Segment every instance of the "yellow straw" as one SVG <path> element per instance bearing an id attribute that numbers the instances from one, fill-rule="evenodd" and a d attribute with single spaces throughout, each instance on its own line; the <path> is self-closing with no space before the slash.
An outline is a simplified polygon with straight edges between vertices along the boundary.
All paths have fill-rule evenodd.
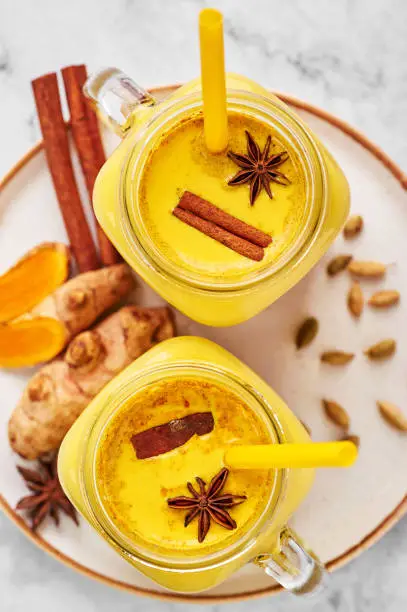
<path id="1" fill-rule="evenodd" d="M 214 9 L 205 9 L 200 12 L 199 23 L 201 66 L 202 91 L 203 97 L 204 129 L 205 144 L 211 153 L 219 153 L 226 149 L 228 142 L 228 129 L 226 95 L 223 34 L 223 21 L 222 14 Z"/>
<path id="2" fill-rule="evenodd" d="M 226 466 L 238 469 L 259 469 L 306 468 L 339 467 L 350 467 L 355 461 L 358 454 L 357 447 L 350 441 L 336 442 L 297 444 L 235 446 L 231 447 L 225 451 L 224 460 Z"/>

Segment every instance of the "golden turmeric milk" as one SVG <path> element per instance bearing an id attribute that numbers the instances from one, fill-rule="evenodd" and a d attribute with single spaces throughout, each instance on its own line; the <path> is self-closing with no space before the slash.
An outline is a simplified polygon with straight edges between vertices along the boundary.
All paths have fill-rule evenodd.
<path id="1" fill-rule="evenodd" d="M 274 481 L 274 474 L 272 470 L 246 471 L 231 470 L 224 488 L 224 492 L 248 497 L 244 502 L 228 510 L 238 527 L 231 532 L 213 521 L 203 543 L 198 542 L 198 520 L 194 519 L 185 529 L 184 522 L 186 511 L 168 508 L 167 499 L 180 496 L 192 496 L 186 486 L 189 481 L 198 489 L 194 478 L 198 476 L 207 483 L 223 468 L 223 449 L 232 444 L 263 444 L 272 441 L 272 433 L 264 420 L 231 391 L 211 382 L 188 377 L 161 382 L 136 394 L 111 420 L 105 429 L 97 454 L 96 475 L 100 497 L 107 513 L 117 528 L 135 544 L 154 552 L 164 552 L 172 556 L 201 555 L 223 548 L 236 541 L 253 526 L 269 501 Z M 139 460 L 130 440 L 134 434 L 191 414 L 211 411 L 214 418 L 214 429 L 203 437 L 195 435 L 185 444 L 160 455 Z"/>
<path id="2" fill-rule="evenodd" d="M 267 267 L 279 258 L 293 242 L 303 224 L 306 207 L 305 182 L 303 171 L 297 155 L 270 127 L 248 115 L 232 113 L 228 117 L 229 141 L 228 151 L 215 155 L 208 152 L 205 146 L 203 134 L 203 119 L 201 115 L 183 121 L 172 130 L 164 134 L 154 148 L 146 162 L 138 196 L 141 215 L 147 232 L 162 256 L 195 275 L 202 274 L 227 280 L 240 275 Z M 202 197 L 230 214 L 263 231 L 272 237 L 272 244 L 266 248 L 264 258 L 257 262 L 239 254 L 177 219 L 172 213 L 184 191 L 189 191 Z M 228 181 L 241 169 L 228 155 L 230 151 L 242 155 L 247 155 L 247 131 L 262 152 L 265 148 L 268 136 L 272 138 L 268 158 L 282 152 L 288 153 L 288 159 L 276 169 L 287 179 L 287 185 L 270 181 L 272 200 L 263 188 L 252 206 L 250 202 L 249 184 L 229 185 Z"/>

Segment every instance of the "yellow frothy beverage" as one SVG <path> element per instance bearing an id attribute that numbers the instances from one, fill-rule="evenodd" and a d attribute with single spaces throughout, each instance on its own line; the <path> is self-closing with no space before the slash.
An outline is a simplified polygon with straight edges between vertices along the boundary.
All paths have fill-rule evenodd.
<path id="1" fill-rule="evenodd" d="M 214 326 L 232 325 L 247 320 L 268 306 L 298 282 L 318 262 L 342 227 L 349 211 L 349 192 L 346 180 L 338 165 L 311 131 L 293 111 L 259 85 L 242 76 L 229 74 L 227 80 L 228 147 L 222 154 L 211 154 L 206 149 L 203 136 L 203 110 L 200 81 L 196 80 L 176 90 L 160 104 L 145 93 L 140 95 L 141 103 L 129 106 L 133 110 L 120 125 L 125 138 L 101 170 L 95 185 L 93 200 L 96 216 L 109 237 L 127 261 L 144 280 L 167 301 L 198 322 Z M 186 192 L 191 193 L 271 238 L 271 243 L 253 248 L 259 256 L 247 257 L 210 237 L 179 216 L 180 200 Z M 260 176 L 257 185 L 243 158 L 248 152 L 246 131 L 251 135 L 255 150 L 271 163 L 272 176 Z M 107 81 L 95 98 L 103 115 L 106 111 L 104 93 L 109 82 L 115 92 L 120 91 L 120 77 L 105 75 Z M 128 97 L 128 77 L 126 84 L 124 99 Z M 99 88 L 104 78 L 94 84 Z"/>
<path id="2" fill-rule="evenodd" d="M 210 277 L 230 281 L 244 275 L 270 267 L 295 241 L 303 226 L 307 208 L 304 173 L 296 152 L 269 126 L 254 118 L 241 113 L 229 113 L 229 145 L 225 152 L 215 155 L 208 152 L 204 140 L 202 115 L 198 113 L 184 120 L 158 140 L 146 161 L 138 196 L 141 217 L 147 232 L 161 256 L 175 265 L 186 270 L 194 278 Z M 210 202 L 228 213 L 271 236 L 273 242 L 264 249 L 264 257 L 259 261 L 255 261 L 227 247 L 194 228 L 187 225 L 172 214 L 185 190 L 191 192 Z M 270 136 L 271 140 L 267 160 L 284 153 L 284 161 L 271 169 L 277 173 L 274 180 L 263 174 L 265 183 L 254 202 L 250 203 L 250 182 L 230 186 L 229 181 L 242 169 L 230 155 L 231 151 L 240 156 L 248 156 L 247 132 L 262 153 Z"/>
<path id="3" fill-rule="evenodd" d="M 232 520 L 233 529 L 228 529 L 211 519 L 209 530 L 201 543 L 198 538 L 199 514 L 185 528 L 184 520 L 188 510 L 169 507 L 167 500 L 181 496 L 192 497 L 186 483 L 191 482 L 199 492 L 196 476 L 208 483 L 223 469 L 223 450 L 231 444 L 263 444 L 273 442 L 273 434 L 266 422 L 230 390 L 198 378 L 178 378 L 161 382 L 136 394 L 112 419 L 106 428 L 97 453 L 96 481 L 101 500 L 106 512 L 119 531 L 130 539 L 134 545 L 148 550 L 150 554 L 159 554 L 174 557 L 200 557 L 225 548 L 237 541 L 254 526 L 270 501 L 275 481 L 274 471 L 232 471 L 219 495 L 230 494 L 240 496 L 234 506 L 225 508 Z M 174 431 L 179 427 L 179 420 L 189 415 L 213 415 L 212 430 L 204 435 L 194 435 L 184 444 L 155 456 L 139 459 L 132 443 L 133 436 L 160 426 L 171 423 Z M 156 444 L 157 440 L 150 439 L 149 446 Z"/>
<path id="4" fill-rule="evenodd" d="M 223 468 L 223 450 L 232 445 L 302 443 L 310 442 L 305 429 L 275 392 L 250 369 L 222 348 L 202 338 L 180 337 L 159 344 L 137 360 L 102 390 L 71 428 L 59 451 L 59 473 L 62 485 L 77 508 L 97 531 L 128 561 L 146 575 L 166 588 L 183 592 L 198 592 L 218 584 L 245 564 L 266 554 L 285 567 L 287 559 L 280 560 L 279 552 L 287 521 L 309 491 L 314 477 L 313 469 L 267 470 L 231 470 L 218 495 L 239 496 L 240 503 L 219 507 L 229 512 L 228 529 L 211 518 L 209 530 L 199 542 L 199 518 L 197 514 L 185 528 L 184 521 L 193 508 L 175 507 L 168 500 L 194 496 L 188 482 L 200 492 L 198 477 L 208 484 Z M 192 420 L 195 424 L 186 437 L 180 425 Z M 195 427 L 197 416 L 206 423 L 204 429 Z"/>

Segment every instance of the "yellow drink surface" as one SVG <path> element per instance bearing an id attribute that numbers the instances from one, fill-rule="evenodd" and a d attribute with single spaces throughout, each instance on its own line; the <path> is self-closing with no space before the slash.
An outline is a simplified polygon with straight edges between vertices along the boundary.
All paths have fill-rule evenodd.
<path id="1" fill-rule="evenodd" d="M 296 153 L 278 139 L 269 126 L 256 119 L 242 114 L 229 113 L 229 150 L 243 155 L 247 155 L 246 129 L 263 151 L 268 135 L 272 136 L 271 155 L 285 151 L 289 154 L 289 159 L 276 169 L 284 174 L 292 183 L 288 186 L 270 182 L 273 197 L 272 201 L 263 189 L 252 207 L 249 200 L 249 184 L 229 187 L 228 182 L 240 169 L 227 155 L 227 151 L 214 155 L 207 151 L 204 140 L 202 116 L 196 116 L 182 122 L 169 132 L 162 135 L 146 162 L 138 196 L 140 211 L 146 231 L 163 257 L 187 271 L 227 280 L 267 267 L 278 259 L 294 241 L 303 225 L 306 208 L 306 194 L 303 170 Z M 212 203 L 230 214 L 271 235 L 273 243 L 265 249 L 265 255 L 262 261 L 256 262 L 237 253 L 177 219 L 172 213 L 185 190 L 190 191 Z"/>
<path id="2" fill-rule="evenodd" d="M 230 514 L 237 524 L 237 528 L 230 532 L 212 521 L 210 530 L 203 543 L 197 542 L 198 522 L 195 518 L 188 527 L 184 528 L 185 510 L 168 508 L 167 498 L 190 494 L 185 484 L 189 481 L 197 486 L 194 477 L 199 476 L 208 483 L 223 466 L 223 448 L 232 444 L 258 444 L 271 443 L 271 434 L 265 422 L 230 390 L 200 379 L 181 378 L 174 380 L 169 379 L 139 392 L 112 419 L 105 430 L 97 452 L 96 476 L 98 488 L 104 508 L 117 528 L 135 543 L 152 552 L 178 556 L 206 554 L 225 547 L 241 538 L 258 519 L 270 499 L 274 481 L 273 471 L 263 470 L 241 471 L 231 470 L 223 492 L 248 496 L 245 502 L 230 509 Z M 184 445 L 166 453 L 146 459 L 138 459 L 131 443 L 131 436 L 142 431 L 197 412 L 212 412 L 215 423 L 213 432 L 202 436 L 194 436 Z"/>

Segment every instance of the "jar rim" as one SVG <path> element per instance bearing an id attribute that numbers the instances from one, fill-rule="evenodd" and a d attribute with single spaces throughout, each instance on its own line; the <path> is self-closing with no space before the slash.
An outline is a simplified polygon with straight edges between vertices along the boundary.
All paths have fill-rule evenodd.
<path id="1" fill-rule="evenodd" d="M 83 495 L 93 519 L 114 547 L 119 547 L 124 555 L 150 567 L 169 567 L 175 570 L 194 571 L 198 568 L 214 567 L 227 562 L 245 552 L 254 545 L 258 536 L 277 512 L 285 493 L 288 474 L 289 470 L 279 470 L 275 478 L 266 503 L 260 515 L 247 532 L 227 547 L 199 556 L 194 554 L 191 558 L 181 558 L 163 554 L 154 554 L 149 550 L 134 544 L 115 524 L 104 507 L 98 487 L 96 475 L 97 449 L 104 433 L 114 417 L 126 403 L 136 390 L 141 391 L 151 384 L 177 377 L 187 376 L 197 379 L 211 380 L 215 384 L 228 386 L 235 394 L 243 395 L 246 404 L 257 405 L 257 410 L 262 413 L 262 418 L 266 417 L 276 443 L 282 443 L 284 439 L 283 427 L 267 401 L 257 390 L 232 372 L 224 368 L 205 363 L 196 363 L 179 361 L 175 364 L 166 365 L 153 365 L 143 370 L 130 380 L 121 390 L 119 396 L 116 392 L 113 397 L 107 397 L 104 406 L 92 426 L 88 439 L 87 447 L 81 468 L 81 475 Z M 115 405 L 112 411 L 111 405 L 113 401 Z M 144 378 L 144 384 L 140 385 Z"/>
<path id="2" fill-rule="evenodd" d="M 119 185 L 120 218 L 121 228 L 129 249 L 150 268 L 156 272 L 170 278 L 174 283 L 184 285 L 208 292 L 226 292 L 241 291 L 268 280 L 282 271 L 301 251 L 310 247 L 323 224 L 327 210 L 327 175 L 325 163 L 314 138 L 306 129 L 300 120 L 281 104 L 268 97 L 241 90 L 227 89 L 228 108 L 233 111 L 246 112 L 252 116 L 261 116 L 263 123 L 268 116 L 270 126 L 284 132 L 284 139 L 290 141 L 290 146 L 298 152 L 306 184 L 306 216 L 303 226 L 290 246 L 270 265 L 229 280 L 188 272 L 162 255 L 143 226 L 143 220 L 133 194 L 138 192 L 144 165 L 156 141 L 164 132 L 170 121 L 174 123 L 185 115 L 202 111 L 202 97 L 199 91 L 175 100 L 165 101 L 160 104 L 150 121 L 132 136 L 135 143 L 145 139 L 146 144 L 136 152 L 136 147 L 130 147 L 122 168 Z M 131 214 L 138 214 L 136 222 L 132 222 Z M 127 189 L 130 184 L 137 185 L 134 189 Z M 126 197 L 129 190 L 130 198 Z"/>

